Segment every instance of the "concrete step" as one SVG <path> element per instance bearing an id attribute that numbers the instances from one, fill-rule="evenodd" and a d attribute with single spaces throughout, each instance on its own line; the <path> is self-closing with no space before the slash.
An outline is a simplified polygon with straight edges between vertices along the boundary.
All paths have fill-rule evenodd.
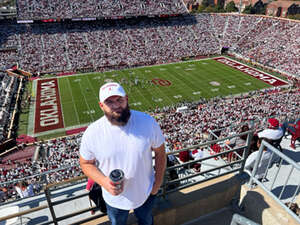
<path id="1" fill-rule="evenodd" d="M 202 224 L 209 225 L 230 225 L 232 217 L 234 213 L 232 211 L 229 207 L 226 207 L 221 209 L 206 215 L 193 220 L 187 222 L 181 225 L 204 225 Z"/>

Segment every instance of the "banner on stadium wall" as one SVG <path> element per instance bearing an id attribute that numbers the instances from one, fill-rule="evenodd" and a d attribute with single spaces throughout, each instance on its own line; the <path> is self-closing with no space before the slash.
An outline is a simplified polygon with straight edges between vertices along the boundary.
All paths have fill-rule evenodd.
<path id="1" fill-rule="evenodd" d="M 75 21 L 81 21 L 83 19 L 81 18 L 73 18 L 70 20 Z"/>
<path id="2" fill-rule="evenodd" d="M 33 23 L 35 21 L 31 20 L 18 20 L 17 23 L 21 23 L 19 24 L 26 23 Z"/>
<path id="3" fill-rule="evenodd" d="M 83 21 L 92 21 L 96 20 L 96 18 L 82 18 Z"/>

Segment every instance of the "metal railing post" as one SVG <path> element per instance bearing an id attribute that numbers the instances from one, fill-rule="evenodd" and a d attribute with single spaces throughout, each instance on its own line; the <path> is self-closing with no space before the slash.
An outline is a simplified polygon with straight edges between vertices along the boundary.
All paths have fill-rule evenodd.
<path id="1" fill-rule="evenodd" d="M 258 168 L 258 166 L 261 160 L 264 148 L 265 147 L 264 144 L 265 141 L 263 140 L 258 151 L 259 151 L 257 158 L 255 161 L 254 168 L 253 166 L 252 174 L 250 178 L 250 186 L 252 186 L 253 182 L 253 176 L 254 178 Z"/>
<path id="2" fill-rule="evenodd" d="M 57 225 L 58 225 L 57 219 L 55 213 L 51 199 L 51 195 L 50 190 L 47 186 L 44 191 L 45 193 L 46 198 L 48 205 L 53 221 L 54 224 Z"/>
<path id="3" fill-rule="evenodd" d="M 238 214 L 234 214 L 232 218 L 231 224 L 229 225 L 261 225 L 245 217 Z"/>
<path id="4" fill-rule="evenodd" d="M 246 143 L 246 147 L 244 151 L 243 152 L 243 158 L 244 160 L 242 162 L 241 167 L 239 171 L 239 174 L 242 174 L 243 173 L 246 159 L 249 154 L 251 143 L 253 136 L 254 130 L 251 131 L 253 132 L 248 133 Z"/>
<path id="5" fill-rule="evenodd" d="M 165 200 L 166 199 L 166 195 L 167 185 L 168 181 L 167 183 L 167 174 L 166 176 L 167 172 L 167 167 L 164 174 L 164 175 L 162 187 L 162 196 Z"/>

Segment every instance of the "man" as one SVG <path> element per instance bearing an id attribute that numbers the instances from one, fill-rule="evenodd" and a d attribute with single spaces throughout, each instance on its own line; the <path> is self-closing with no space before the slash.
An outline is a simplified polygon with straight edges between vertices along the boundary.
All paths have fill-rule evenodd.
<path id="1" fill-rule="evenodd" d="M 283 136 L 283 132 L 279 127 L 279 122 L 278 120 L 274 118 L 270 118 L 269 120 L 268 118 L 268 128 L 258 133 L 258 137 L 259 139 L 257 145 L 259 149 L 262 141 L 263 140 L 264 140 L 271 144 L 275 147 L 280 149 L 281 151 L 280 143 L 281 139 Z M 262 157 L 258 165 L 258 167 L 255 175 L 256 177 L 257 178 L 261 180 L 264 176 L 268 168 L 269 163 L 271 159 L 270 166 L 274 162 L 280 160 L 275 157 L 274 155 L 272 159 L 271 158 L 273 153 L 266 148 L 263 149 Z M 255 151 L 249 155 L 245 163 L 245 169 L 252 171 L 253 169 L 259 153 L 259 151 Z"/>
<path id="2" fill-rule="evenodd" d="M 271 152 L 266 150 L 266 147 L 263 151 L 261 160 L 260 161 L 258 165 L 255 177 L 261 181 L 263 178 L 268 168 L 268 164 L 270 160 L 272 155 Z M 254 169 L 255 163 L 258 157 L 259 151 L 254 151 L 254 152 L 250 154 L 246 160 L 244 169 L 251 171 L 250 172 Z"/>
<path id="3" fill-rule="evenodd" d="M 261 139 L 276 140 L 278 140 L 283 137 L 283 133 L 282 129 L 279 128 L 279 122 L 278 120 L 274 118 L 270 118 L 269 120 L 268 118 L 268 128 L 258 133 L 258 137 Z"/>
<path id="4" fill-rule="evenodd" d="M 268 119 L 268 128 L 262 131 L 257 134 L 259 139 L 258 141 L 258 145 L 260 145 L 261 141 L 264 140 L 271 144 L 273 146 L 281 151 L 282 151 L 281 145 L 280 144 L 283 137 L 283 131 L 279 126 L 279 122 L 278 120 L 274 118 L 269 118 L 271 119 Z"/>
<path id="5" fill-rule="evenodd" d="M 166 158 L 164 144 L 164 137 L 159 126 L 153 118 L 147 114 L 129 109 L 128 102 L 128 97 L 122 87 L 117 83 L 106 83 L 100 88 L 99 95 L 100 100 L 99 105 L 105 115 L 101 118 L 90 125 L 83 135 L 80 150 L 80 164 L 84 173 L 90 178 L 102 186 L 103 196 L 107 206 L 107 213 L 113 225 L 125 225 L 127 220 L 129 210 L 133 209 L 139 224 L 143 224 L 148 225 L 153 224 L 152 209 L 156 195 L 162 183 L 166 164 Z M 125 178 L 123 182 L 119 184 L 112 183 L 109 177 L 109 173 L 115 169 L 119 169 L 123 170 Z M 155 154 L 155 166 L 153 169 L 152 158 L 152 150 Z M 98 167 L 94 165 L 95 159 L 98 163 Z"/>

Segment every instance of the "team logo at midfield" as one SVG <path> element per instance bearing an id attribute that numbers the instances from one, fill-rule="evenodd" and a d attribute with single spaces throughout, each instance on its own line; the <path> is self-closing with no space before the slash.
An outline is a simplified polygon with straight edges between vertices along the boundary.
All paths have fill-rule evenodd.
<path id="1" fill-rule="evenodd" d="M 216 81 L 213 81 L 209 83 L 213 86 L 220 86 L 220 83 Z"/>
<path id="2" fill-rule="evenodd" d="M 172 84 L 169 80 L 165 80 L 158 78 L 154 78 L 153 80 L 152 78 L 152 83 L 156 85 L 165 86 L 170 86 Z"/>

